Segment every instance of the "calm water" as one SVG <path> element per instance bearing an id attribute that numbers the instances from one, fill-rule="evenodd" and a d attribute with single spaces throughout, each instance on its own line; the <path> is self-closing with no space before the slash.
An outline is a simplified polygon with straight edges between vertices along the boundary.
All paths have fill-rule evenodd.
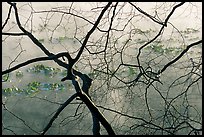
<path id="1" fill-rule="evenodd" d="M 38 131 L 41 131 L 48 122 L 52 114 L 56 111 L 59 106 L 56 102 L 62 103 L 71 95 L 75 92 L 70 82 L 64 84 L 66 88 L 63 92 L 51 91 L 43 91 L 33 97 L 17 96 L 2 96 L 2 100 L 6 102 L 9 109 L 16 114 L 24 119 L 31 126 Z M 77 51 L 80 46 L 79 42 L 73 39 L 75 25 L 72 19 L 63 21 L 63 25 L 70 29 L 66 31 L 64 27 L 60 27 L 53 33 L 42 30 L 42 19 L 45 18 L 46 13 L 35 13 L 33 17 L 33 33 L 36 38 L 43 40 L 42 42 L 49 51 L 56 53 L 64 51 L 74 52 Z M 177 9 L 177 14 L 173 15 L 169 21 L 180 31 L 184 31 L 188 28 L 192 28 L 199 31 L 195 33 L 185 34 L 185 44 L 187 45 L 202 38 L 202 25 L 201 23 L 202 7 L 201 3 L 193 3 L 195 7 L 188 3 L 185 3 L 181 8 Z M 36 57 L 45 56 L 45 54 L 28 39 L 24 37 L 20 38 L 14 37 L 9 37 L 3 42 L 2 51 L 2 70 L 4 70 L 8 67 L 10 62 L 18 55 L 21 49 L 25 50 L 12 65 L 13 67 L 20 62 Z M 79 101 L 73 101 L 77 104 L 72 104 L 65 109 L 51 129 L 49 130 L 48 134 L 91 134 L 91 119 L 87 109 L 83 109 L 85 116 L 80 125 L 76 123 L 80 121 L 73 121 L 72 125 L 80 126 L 74 130 L 69 125 L 67 117 L 73 115 Z M 62 76 L 58 75 L 54 77 L 47 77 L 41 74 L 35 74 L 27 73 L 26 70 L 35 64 L 18 69 L 24 73 L 23 79 L 16 78 L 15 73 L 11 73 L 10 82 L 2 83 L 2 88 L 12 87 L 14 85 L 21 88 L 25 87 L 28 83 L 33 81 L 48 82 L 55 82 L 59 83 Z M 181 45 L 182 39 L 179 33 L 171 26 L 164 30 L 164 32 L 161 39 L 166 47 L 181 47 L 186 45 Z M 124 102 L 130 102 L 118 89 L 112 89 L 110 97 L 111 99 L 109 103 L 100 96 L 101 101 L 99 104 L 103 105 L 103 103 L 112 108 L 119 109 L 125 106 L 130 106 Z M 28 127 L 24 126 L 23 121 L 18 120 L 13 116 L 4 110 L 3 113 L 2 118 L 6 126 L 12 125 L 18 134 L 35 134 Z M 77 69 L 82 70 L 82 72 L 88 74 L 92 71 L 88 65 L 89 61 L 94 64 L 99 62 L 96 56 L 84 56 L 84 58 L 77 63 Z M 70 6 L 72 3 L 50 3 L 52 2 L 40 3 L 36 2 L 32 4 L 34 11 L 49 10 L 53 7 L 59 7 Z M 147 37 L 152 38 L 158 31 L 160 26 L 155 25 L 150 21 L 146 21 L 144 26 L 145 19 L 137 21 L 136 27 L 142 30 L 155 30 L 156 32 L 149 33 Z M 201 98 L 201 94 L 195 85 L 189 95 L 193 100 L 189 100 L 200 112 L 202 111 Z M 137 90 L 141 88 L 141 91 L 134 96 L 134 100 L 137 100 L 138 105 L 135 109 L 140 107 L 141 111 L 137 112 L 137 116 L 142 116 L 147 112 L 142 95 L 144 92 L 144 88 L 137 86 Z M 92 21 L 94 20 L 94 12 L 89 12 L 92 6 L 97 5 L 94 3 L 78 3 L 73 5 L 77 9 L 81 8 L 85 16 Z M 164 74 L 162 78 L 167 85 L 176 78 L 184 74 L 182 71 L 174 69 L 170 70 Z M 20 13 L 22 22 L 25 22 L 30 15 L 30 9 L 28 4 L 24 3 L 18 3 L 19 7 L 21 6 Z M 162 107 L 163 101 L 157 98 L 153 98 L 149 100 L 150 107 L 156 111 L 153 115 L 158 115 L 157 108 L 158 106 Z M 54 28 L 59 21 L 62 15 L 56 14 L 52 15 L 48 13 L 47 18 L 51 17 L 48 28 Z M 79 19 L 76 19 L 77 25 L 82 28 L 80 33 L 77 34 L 80 39 L 91 27 L 82 27 L 87 24 Z M 143 7 L 143 10 L 152 13 L 151 8 L 160 6 L 153 3 L 138 3 L 138 6 Z M 191 50 L 192 54 L 184 57 L 184 62 L 190 56 L 195 56 L 195 58 L 200 56 L 202 47 L 196 46 L 198 47 Z M 138 47 L 132 46 L 124 51 L 133 56 L 137 54 Z M 2 3 L 2 20 L 5 20 L 7 14 L 8 6 L 6 3 Z M 96 79 L 93 84 L 93 93 L 105 81 L 103 80 Z M 57 67 L 64 70 L 52 61 L 42 62 L 46 66 Z M 178 90 L 182 89 L 182 84 L 181 87 L 177 87 L 169 92 L 169 97 L 176 95 Z M 110 122 L 112 119 L 111 115 L 105 111 L 104 114 Z M 124 8 L 124 12 L 129 12 L 130 10 L 127 4 Z M 97 39 L 98 32 L 90 37 L 93 39 Z M 168 90 L 163 86 L 159 85 L 158 88 L 162 90 Z M 120 40 L 118 45 L 126 40 L 125 35 L 124 38 Z M 127 58 L 127 62 L 135 62 L 127 57 L 123 58 Z M 122 117 L 120 120 L 120 124 L 126 121 Z M 138 40 L 138 35 L 136 35 L 131 39 Z M 117 66 L 117 62 L 112 63 L 113 68 Z M 139 35 L 140 38 L 147 40 L 143 35 Z M 118 60 L 119 56 L 114 56 L 114 60 Z M 19 30 L 14 27 L 11 32 Z M 161 60 L 165 63 L 168 58 L 166 58 Z M 164 17 L 166 13 L 162 13 L 160 17 Z M 113 102 L 118 102 L 118 106 L 114 105 Z M 2 134 L 9 134 L 11 133 L 6 131 Z M 10 27 L 14 24 L 11 19 Z M 107 91 L 106 86 L 105 85 L 103 91 Z M 84 55 L 88 55 L 88 53 L 84 51 Z M 102 90 L 101 88 L 98 94 L 101 94 Z M 153 97 L 156 93 L 150 93 Z M 49 41 L 51 35 L 53 39 Z M 142 56 L 146 57 L 146 52 Z M 202 87 L 201 82 L 198 87 Z M 92 94 L 97 97 L 96 93 Z M 165 11 L 169 9 L 161 9 Z M 29 24 L 26 28 L 30 28 Z M 132 111 L 134 115 L 134 107 Z M 161 61 L 160 58 L 156 61 Z M 121 35 L 119 33 L 114 35 Z M 6 38 L 4 35 L 2 39 Z M 20 42 L 22 44 L 15 44 Z M 113 88 L 115 83 L 113 81 Z M 136 103 L 133 101 L 132 105 Z M 7 31 L 9 28 L 5 28 Z M 179 101 L 178 105 L 181 105 Z M 49 101 L 55 102 L 51 103 Z M 104 130 L 101 131 L 105 133 Z"/>

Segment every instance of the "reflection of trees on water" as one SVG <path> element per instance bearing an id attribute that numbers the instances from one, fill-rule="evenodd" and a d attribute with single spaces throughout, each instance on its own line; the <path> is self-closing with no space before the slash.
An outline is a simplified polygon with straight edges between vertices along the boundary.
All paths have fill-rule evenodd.
<path id="1" fill-rule="evenodd" d="M 10 58 L 9 62 L 5 61 L 3 66 L 8 68 L 2 70 L 3 78 L 3 90 L 10 94 L 2 96 L 2 134 L 128 134 L 132 135 L 137 134 L 200 134 L 202 127 L 201 117 L 202 115 L 201 102 L 202 92 L 202 64 L 200 48 L 202 41 L 199 35 L 201 26 L 191 26 L 184 29 L 175 23 L 180 18 L 186 15 L 186 9 L 181 12 L 185 5 L 193 10 L 200 8 L 191 3 L 156 3 L 147 10 L 139 3 L 135 3 L 131 2 L 127 3 L 94 3 L 90 9 L 80 9 L 80 4 L 76 3 L 65 3 L 61 6 L 57 6 L 53 5 L 47 9 L 42 10 L 33 3 L 9 3 L 2 3 L 5 7 L 3 15 L 2 30 L 3 57 L 5 56 Z M 40 63 L 34 66 L 40 67 L 32 74 L 20 73 L 18 69 L 35 63 Z M 21 95 L 20 90 L 26 82 L 29 88 L 25 91 L 30 94 Z M 43 65 L 47 61 L 52 62 L 58 68 L 46 67 Z M 9 83 L 8 79 L 14 80 L 21 79 L 24 83 Z M 12 74 L 16 71 L 17 78 L 13 79 Z M 17 93 L 21 96 L 15 96 L 10 93 Z M 13 51 L 11 56 L 6 51 Z M 5 77 L 6 74 L 10 74 L 7 80 Z M 14 38 L 16 43 L 10 44 Z M 7 87 L 12 84 L 12 88 Z M 194 18 L 199 20 L 198 16 Z M 28 81 L 26 76 L 30 77 Z M 19 31 L 15 31 L 17 27 Z"/>

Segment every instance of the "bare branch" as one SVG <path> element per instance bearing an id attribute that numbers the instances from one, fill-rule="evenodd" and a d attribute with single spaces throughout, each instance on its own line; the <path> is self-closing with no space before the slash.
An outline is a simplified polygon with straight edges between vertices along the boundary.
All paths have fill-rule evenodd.
<path id="1" fill-rule="evenodd" d="M 49 57 L 40 57 L 28 60 L 13 67 L 4 71 L 2 71 L 2 75 L 9 73 L 15 70 L 25 66 L 32 63 L 42 61 L 53 60 L 64 56 L 67 57 L 67 52 L 62 52 L 64 53 L 58 53 L 57 55 L 53 55 Z"/>
<path id="2" fill-rule="evenodd" d="M 78 61 L 78 60 L 80 57 L 83 51 L 90 36 L 94 31 L 99 23 L 100 23 L 100 21 L 102 18 L 105 12 L 109 7 L 112 3 L 113 2 L 109 2 L 104 8 L 100 14 L 93 27 L 92 28 L 87 34 L 84 41 L 83 42 L 79 52 L 78 53 L 74 60 L 76 61 L 74 62 Z"/>
<path id="3" fill-rule="evenodd" d="M 168 67 L 180 59 L 188 50 L 194 46 L 198 45 L 198 44 L 202 43 L 202 40 L 200 40 L 198 41 L 193 43 L 187 46 L 186 49 L 185 49 L 173 60 L 169 62 L 161 69 L 160 73 L 164 72 Z"/>
<path id="4" fill-rule="evenodd" d="M 44 135 L 47 131 L 52 125 L 52 124 L 54 121 L 65 107 L 69 104 L 70 104 L 71 100 L 72 102 L 74 98 L 75 99 L 77 96 L 76 92 L 75 94 L 73 94 L 69 99 L 68 97 L 67 101 L 60 106 L 57 111 L 54 115 L 50 120 L 46 127 L 44 129 L 41 133 L 41 135 Z"/>
<path id="5" fill-rule="evenodd" d="M 2 32 L 2 35 L 7 35 L 16 36 L 27 35 L 24 33 L 8 33 Z"/>

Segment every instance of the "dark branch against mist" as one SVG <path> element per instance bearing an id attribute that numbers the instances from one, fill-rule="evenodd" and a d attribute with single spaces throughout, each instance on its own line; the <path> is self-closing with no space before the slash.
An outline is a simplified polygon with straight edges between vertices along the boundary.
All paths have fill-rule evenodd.
<path id="1" fill-rule="evenodd" d="M 62 111 L 65 107 L 68 107 L 66 106 L 72 102 L 70 101 L 73 101 L 77 96 L 76 92 L 75 94 L 73 94 L 69 99 L 68 97 L 67 101 L 60 106 L 57 111 L 54 115 L 50 120 L 46 127 L 44 129 L 41 133 L 41 135 L 44 135 L 52 125 L 52 124 L 54 121 Z"/>
<path id="2" fill-rule="evenodd" d="M 162 68 L 160 72 L 162 73 L 163 72 L 171 65 L 179 60 L 188 50 L 194 46 L 195 46 L 202 43 L 202 40 L 200 40 L 198 41 L 193 43 L 187 46 L 186 49 L 183 50 L 176 58 L 169 62 Z"/>
<path id="3" fill-rule="evenodd" d="M 74 37 L 81 45 L 73 54 L 68 51 L 55 54 L 48 50 L 45 45 L 38 40 L 35 36 L 21 25 L 21 18 L 19 18 L 20 13 L 17 8 L 16 3 L 8 2 L 10 6 L 5 22 L 3 23 L 2 30 L 9 24 L 9 20 L 11 16 L 13 6 L 17 27 L 23 32 L 2 32 L 2 35 L 10 37 L 15 36 L 27 36 L 41 51 L 45 53 L 45 57 L 38 57 L 24 61 L 15 66 L 10 68 L 10 62 L 9 69 L 2 71 L 2 75 L 10 73 L 27 65 L 38 62 L 52 60 L 60 66 L 64 67 L 67 71 L 67 76 L 60 80 L 66 82 L 71 81 L 76 93 L 72 94 L 63 104 L 60 104 L 57 110 L 46 125 L 40 134 L 45 135 L 51 128 L 54 121 L 58 118 L 60 114 L 75 98 L 79 97 L 82 102 L 76 109 L 76 112 L 80 111 L 81 104 L 84 104 L 83 109 L 87 107 L 92 117 L 92 131 L 94 135 L 100 135 L 101 125 L 103 126 L 109 135 L 114 135 L 117 133 L 112 129 L 116 129 L 119 131 L 126 126 L 128 127 L 126 133 L 130 132 L 135 134 L 134 129 L 138 129 L 146 134 L 153 133 L 169 134 L 173 135 L 184 128 L 193 130 L 189 134 L 194 131 L 200 131 L 200 128 L 195 128 L 191 122 L 196 122 L 201 125 L 199 120 L 189 118 L 189 108 L 193 108 L 190 104 L 187 92 L 195 85 L 199 88 L 199 81 L 202 80 L 202 74 L 199 74 L 199 69 L 202 68 L 202 61 L 198 62 L 190 59 L 190 65 L 186 67 L 185 73 L 171 83 L 169 87 L 162 87 L 167 85 L 164 81 L 161 82 L 157 76 L 167 70 L 167 68 L 173 68 L 171 64 L 178 63 L 191 48 L 202 43 L 202 39 L 190 44 L 175 57 L 164 64 L 157 62 L 157 58 L 166 56 L 166 54 L 156 54 L 155 60 L 151 58 L 144 60 L 142 53 L 148 45 L 153 44 L 157 39 L 163 35 L 171 17 L 176 13 L 176 9 L 185 4 L 182 2 L 170 7 L 165 15 L 165 19 L 161 20 L 155 16 L 149 14 L 130 1 L 127 5 L 131 6 L 131 10 L 128 14 L 127 20 L 121 32 L 117 31 L 117 34 L 113 35 L 121 24 L 113 24 L 123 17 L 119 11 L 124 12 L 122 8 L 125 4 L 121 6 L 119 2 L 112 3 L 112 2 L 105 3 L 102 7 L 97 5 L 97 8 L 92 8 L 97 11 L 94 15 L 94 22 L 90 21 L 81 14 L 75 11 L 71 13 L 72 7 L 74 10 L 74 3 L 70 5 L 68 12 L 62 11 L 63 7 L 52 8 L 50 11 L 32 11 L 32 14 L 48 12 L 45 22 L 51 21 L 52 16 L 48 19 L 49 13 L 56 13 L 63 14 L 60 19 L 60 23 L 56 25 L 55 29 L 52 31 L 52 35 L 56 31 L 59 26 L 64 27 L 62 19 L 67 19 L 65 14 L 69 14 L 70 18 L 73 17 L 75 22 L 75 32 Z M 140 16 L 145 17 L 152 22 L 159 24 L 160 28 L 151 39 L 149 36 L 147 41 L 141 43 L 136 40 L 142 40 L 135 38 L 136 42 L 130 44 L 128 43 L 133 42 L 132 35 L 141 35 L 142 30 L 138 33 L 133 34 L 133 30 L 137 30 L 137 26 L 131 21 L 135 16 L 133 11 L 139 12 Z M 159 116 L 155 115 L 158 108 L 151 107 L 150 100 L 153 100 L 153 92 L 157 93 L 158 100 L 161 99 L 161 104 L 164 109 L 158 109 Z M 77 70 L 72 67 L 80 60 L 86 66 L 90 67 L 92 73 L 82 74 L 83 69 Z M 75 17 L 80 19 L 91 25 L 91 29 L 84 33 L 82 29 L 76 23 Z M 133 115 L 129 108 L 134 103 L 133 110 L 138 104 L 142 104 L 136 112 L 143 108 L 145 113 L 141 116 Z M 171 99 L 169 95 L 170 90 L 177 86 L 176 83 L 180 86 L 187 86 Z M 114 113 L 115 117 L 109 123 L 104 114 L 97 108 L 101 108 L 110 113 Z M 180 112 L 174 104 L 178 98 L 182 98 L 183 107 L 186 112 Z M 98 84 L 93 92 L 94 96 L 90 94 L 92 84 L 95 79 Z M 95 31 L 101 35 L 96 42 L 91 37 Z M 120 111 L 112 108 L 116 106 L 123 101 L 130 104 L 120 106 Z M 122 126 L 114 123 L 118 116 L 118 122 L 119 124 L 122 116 L 125 121 Z M 32 131 L 39 134 L 20 118 L 10 113 L 15 117 L 24 123 Z M 125 28 L 130 26 L 131 31 L 125 34 Z M 77 36 L 80 31 L 83 33 L 82 40 Z M 126 49 L 136 51 L 134 55 L 130 52 L 126 53 Z M 119 43 L 121 37 L 127 38 L 127 40 Z M 91 61 L 91 57 L 98 59 L 96 63 Z M 61 57 L 67 59 L 67 63 L 60 60 Z M 145 102 L 134 102 L 137 98 Z M 125 61 L 126 56 L 130 58 L 129 62 Z M 84 48 L 88 50 L 88 55 L 85 54 Z M 102 30 L 105 23 L 107 30 Z M 76 58 L 71 57 L 76 52 Z M 122 76 L 122 73 L 127 73 L 127 76 Z M 112 95 L 118 92 L 118 97 Z M 2 127 L 5 129 L 7 128 L 4 123 Z M 153 48 L 150 52 L 147 56 L 152 54 Z M 183 83 L 178 80 L 185 79 Z M 1 104 L 6 108 L 6 103 Z M 155 89 L 149 92 L 152 87 Z M 89 60 L 88 64 L 85 60 Z M 157 81 L 161 83 L 157 85 Z M 81 87 L 80 83 L 84 84 Z M 187 116 L 182 116 L 187 113 Z M 171 118 L 176 119 L 171 121 Z M 12 63 L 16 61 L 17 57 Z M 84 111 L 82 109 L 81 115 Z M 149 132 L 145 133 L 147 129 Z M 189 72 L 187 70 L 191 68 Z M 110 105 L 112 107 L 106 107 Z M 67 48 L 67 50 L 72 50 Z M 160 89 L 165 88 L 165 90 Z"/>

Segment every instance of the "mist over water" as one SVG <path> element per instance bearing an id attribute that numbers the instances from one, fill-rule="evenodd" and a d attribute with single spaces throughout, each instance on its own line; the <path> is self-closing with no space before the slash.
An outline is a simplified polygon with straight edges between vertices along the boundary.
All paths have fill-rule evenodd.
<path id="1" fill-rule="evenodd" d="M 76 23 L 79 30 L 77 34 L 78 39 L 83 38 L 92 26 L 87 22 L 78 18 L 68 18 L 62 14 L 38 13 L 38 11 L 55 10 L 54 8 L 59 7 L 65 9 L 71 5 L 77 10 L 73 13 L 82 14 L 86 18 L 93 22 L 97 19 L 99 11 L 95 11 L 91 7 L 98 5 L 95 3 L 85 3 L 81 2 L 76 4 L 60 2 L 35 2 L 27 4 L 28 3 L 17 3 L 17 4 L 22 25 L 26 24 L 25 28 L 29 31 L 32 25 L 32 33 L 37 39 L 42 41 L 43 45 L 51 52 L 56 54 L 60 52 L 67 51 L 72 52 L 74 57 L 82 44 L 73 38 L 76 28 Z M 7 102 L 8 107 L 19 116 L 30 122 L 29 125 L 33 127 L 36 131 L 41 131 L 49 121 L 52 115 L 60 105 L 40 100 L 41 98 L 56 102 L 64 103 L 75 91 L 70 81 L 64 84 L 66 90 L 62 92 L 58 91 L 43 91 L 38 93 L 37 96 L 32 97 L 18 96 L 14 95 L 10 96 L 2 96 L 2 100 Z M 186 3 L 181 7 L 176 9 L 176 13 L 170 19 L 167 27 L 159 39 L 165 47 L 183 47 L 202 38 L 202 4 L 198 2 L 193 2 L 193 4 Z M 101 103 L 113 108 L 123 111 L 123 107 L 132 109 L 131 114 L 142 117 L 148 113 L 143 96 L 145 91 L 144 87 L 139 84 L 135 89 L 138 93 L 129 97 L 139 101 L 138 103 L 132 102 L 126 97 L 126 93 L 116 89 L 111 90 L 109 103 L 101 96 L 107 92 L 106 85 L 98 91 L 98 95 L 95 93 L 102 83 L 105 83 L 105 79 L 96 79 L 93 83 L 93 94 Z M 30 39 L 24 36 L 20 37 L 12 37 L 2 36 L 3 43 L 2 48 L 2 71 L 7 69 L 10 62 L 16 58 L 19 52 L 24 51 L 11 66 L 14 66 L 31 58 L 46 56 Z M 73 120 L 73 125 L 78 128 L 73 129 L 69 124 L 69 117 L 73 116 L 78 105 L 76 102 L 68 106 L 62 113 L 56 122 L 47 134 L 92 134 L 91 129 L 92 123 L 91 116 L 87 108 L 82 110 L 86 115 L 80 124 Z M 30 82 L 34 81 L 47 82 L 55 82 L 60 83 L 62 76 L 58 75 L 53 77 L 46 77 L 42 74 L 31 74 L 25 71 L 36 64 L 42 63 L 46 66 L 63 69 L 53 61 L 44 61 L 32 64 L 19 69 L 25 74 L 21 80 L 15 77 L 15 70 L 10 76 L 10 82 L 2 82 L 2 89 L 14 86 L 23 88 Z M 161 26 L 155 24 L 147 18 L 138 18 L 133 19 L 135 23 L 135 29 L 146 31 L 150 30 L 150 33 L 138 35 L 132 35 L 132 45 L 123 51 L 133 57 L 138 54 L 138 48 L 143 45 L 137 43 L 139 38 L 146 42 L 157 34 Z M 12 125 L 18 134 L 35 134 L 28 127 L 22 126 L 23 122 L 15 119 L 15 117 L 5 111 L 2 111 L 2 118 L 7 125 Z M 78 70 L 86 74 L 91 73 L 91 68 L 87 66 L 88 60 L 95 65 L 101 60 L 94 55 L 88 57 L 89 53 L 84 51 L 82 58 L 76 65 Z M 202 82 L 197 85 L 193 87 L 192 92 L 188 92 L 192 100 L 188 100 L 197 107 L 198 111 L 202 111 L 201 99 L 202 93 L 198 93 L 203 90 L 197 88 L 202 86 Z M 169 82 L 180 76 L 185 72 L 180 71 L 178 64 L 173 67 L 178 67 L 178 69 L 170 69 L 166 72 L 161 77 L 165 84 L 169 86 Z M 148 13 L 154 15 L 155 8 L 159 8 L 159 3 L 139 3 L 135 4 Z M 201 54 L 202 45 L 191 49 L 188 54 L 181 61 L 181 66 L 187 66 L 185 61 L 192 56 L 199 57 L 198 55 Z M 149 98 L 150 108 L 155 109 L 153 115 L 160 115 L 156 108 L 163 107 L 164 102 L 157 98 Z M 4 28 L 5 32 L 9 31 L 11 27 L 13 32 L 20 32 L 15 23 L 15 19 L 11 17 L 9 27 Z M 199 31 L 192 34 L 184 34 L 185 42 L 177 30 L 184 31 L 188 28 L 192 28 Z M 146 59 L 155 58 L 154 54 L 148 54 L 150 51 L 143 51 L 141 57 L 141 63 L 145 63 Z M 9 7 L 7 3 L 2 3 L 2 22 L 6 19 Z M 167 93 L 169 98 L 174 96 L 185 87 L 179 86 L 175 86 L 172 91 Z M 161 13 L 157 13 L 162 20 L 166 17 L 171 9 L 161 9 Z M 159 58 L 154 61 L 159 65 L 164 64 L 169 61 L 169 57 Z M 62 24 L 54 32 L 42 28 L 45 23 L 49 24 L 45 28 L 53 30 L 60 21 L 63 17 Z M 111 59 L 116 61 L 111 64 L 114 69 L 121 62 L 117 62 L 120 58 L 116 55 Z M 91 35 L 90 39 L 96 40 L 102 35 L 97 31 Z M 114 121 L 110 112 L 103 111 L 108 121 Z M 130 10 L 130 5 L 126 4 L 121 12 L 129 14 Z M 118 41 L 118 47 L 129 37 L 126 35 Z M 136 60 L 130 60 L 129 57 L 124 55 L 124 62 L 126 61 L 134 64 Z M 121 118 L 118 124 L 122 127 L 123 123 L 126 122 L 126 118 Z M 159 89 L 166 91 L 165 86 L 157 84 Z M 147 92 L 152 96 L 158 94 L 154 89 L 150 89 L 155 92 Z M 118 86 L 114 79 L 109 83 L 116 87 Z M 115 24 L 124 23 L 118 19 L 113 21 Z M 121 36 L 120 32 L 116 32 L 114 36 Z M 50 18 L 49 22 L 43 22 L 46 18 Z M 32 18 L 30 11 L 35 11 Z M 182 106 L 182 102 L 178 102 L 178 106 Z M 9 130 L 2 134 L 10 134 Z M 168 6 L 174 3 L 164 3 Z M 124 34 L 129 34 L 126 28 Z M 121 30 L 120 24 L 116 27 Z M 127 120 L 130 126 L 133 123 Z M 99 52 L 103 47 L 98 47 Z M 113 49 L 111 47 L 109 51 L 111 53 Z M 114 129 L 121 133 L 119 129 Z M 102 132 L 106 133 L 103 128 Z M 32 5 L 33 10 L 30 9 Z M 101 5 L 106 5 L 106 3 Z"/>

